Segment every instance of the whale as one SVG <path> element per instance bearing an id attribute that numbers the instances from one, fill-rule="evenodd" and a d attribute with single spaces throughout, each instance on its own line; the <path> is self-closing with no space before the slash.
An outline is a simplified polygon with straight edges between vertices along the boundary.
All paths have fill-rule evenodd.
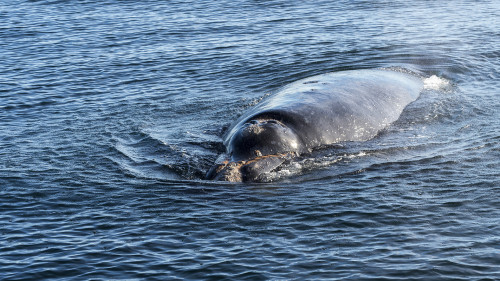
<path id="1" fill-rule="evenodd" d="M 258 182 L 263 180 L 267 174 L 279 168 L 285 161 L 289 162 L 321 148 L 345 142 L 360 142 L 372 139 L 382 130 L 398 119 L 406 106 L 417 99 L 424 86 L 423 80 L 419 76 L 407 71 L 384 69 L 366 69 L 333 72 L 314 76 L 290 83 L 247 110 L 230 125 L 223 137 L 223 141 L 226 151 L 219 156 L 206 175 L 206 179 L 212 180 L 236 182 Z"/>

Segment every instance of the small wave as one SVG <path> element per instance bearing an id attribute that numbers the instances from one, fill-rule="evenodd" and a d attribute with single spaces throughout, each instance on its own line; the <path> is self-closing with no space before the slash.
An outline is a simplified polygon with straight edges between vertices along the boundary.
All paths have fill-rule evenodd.
<path id="1" fill-rule="evenodd" d="M 290 177 L 303 175 L 307 178 L 311 177 L 311 175 L 306 175 L 308 171 L 317 171 L 316 175 L 323 170 L 328 169 L 337 165 L 345 164 L 357 158 L 362 158 L 367 156 L 372 152 L 368 151 L 358 151 L 359 147 L 355 145 L 352 147 L 334 146 L 317 151 L 316 151 L 309 155 L 295 159 L 285 163 L 276 169 L 266 174 L 262 179 L 263 182 L 270 182 L 279 180 Z M 345 171 L 341 169 L 343 171 L 336 171 L 340 174 L 344 173 Z M 312 177 L 316 177 L 313 174 Z"/>
<path id="2" fill-rule="evenodd" d="M 203 133 L 194 133 L 187 131 L 164 135 L 157 132 L 149 132 L 143 129 L 123 135 L 112 135 L 112 149 L 115 151 L 114 156 L 108 158 L 114 162 L 126 173 L 136 177 L 158 179 L 162 180 L 195 179 L 203 178 L 206 172 L 213 162 L 214 155 L 219 148 L 220 144 L 214 141 L 212 135 Z M 175 139 L 188 139 L 191 141 L 181 142 Z"/>

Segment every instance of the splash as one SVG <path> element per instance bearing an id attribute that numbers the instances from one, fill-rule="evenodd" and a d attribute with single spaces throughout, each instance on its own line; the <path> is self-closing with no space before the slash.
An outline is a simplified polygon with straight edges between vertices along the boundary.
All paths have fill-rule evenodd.
<path id="1" fill-rule="evenodd" d="M 433 75 L 428 78 L 424 79 L 424 89 L 431 90 L 448 90 L 452 87 L 450 81 L 444 78 L 441 78 L 435 75 Z"/>

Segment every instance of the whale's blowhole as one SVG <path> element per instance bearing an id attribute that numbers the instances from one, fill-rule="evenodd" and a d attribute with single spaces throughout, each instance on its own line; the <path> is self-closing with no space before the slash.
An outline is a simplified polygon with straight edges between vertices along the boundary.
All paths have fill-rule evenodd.
<path id="1" fill-rule="evenodd" d="M 270 119 L 253 119 L 242 125 L 237 132 L 233 135 L 229 152 L 233 161 L 237 161 L 247 159 L 251 159 L 260 156 L 271 155 L 290 152 L 299 153 L 299 147 L 300 140 L 296 133 L 290 128 L 278 120 Z"/>

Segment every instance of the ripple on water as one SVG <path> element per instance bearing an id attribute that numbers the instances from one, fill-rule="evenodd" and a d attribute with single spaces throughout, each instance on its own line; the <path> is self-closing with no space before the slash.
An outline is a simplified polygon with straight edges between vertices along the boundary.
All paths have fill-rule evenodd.
<path id="1" fill-rule="evenodd" d="M 445 279 L 468 280 L 498 280 L 499 246 L 498 178 L 499 141 L 498 118 L 498 21 L 500 14 L 495 2 L 469 3 L 413 1 L 367 3 L 362 2 L 300 1 L 141 1 L 28 1 L 3 0 L 0 27 L 0 226 L 1 277 L 10 280 L 69 279 L 228 279 L 266 280 L 271 279 L 403 279 L 426 280 Z M 328 147 L 277 172 L 275 182 L 252 184 L 208 182 L 200 179 L 223 148 L 220 140 L 226 126 L 250 106 L 290 82 L 326 72 L 377 67 L 407 69 L 431 80 L 419 99 L 406 108 L 400 119 L 369 142 Z"/>

